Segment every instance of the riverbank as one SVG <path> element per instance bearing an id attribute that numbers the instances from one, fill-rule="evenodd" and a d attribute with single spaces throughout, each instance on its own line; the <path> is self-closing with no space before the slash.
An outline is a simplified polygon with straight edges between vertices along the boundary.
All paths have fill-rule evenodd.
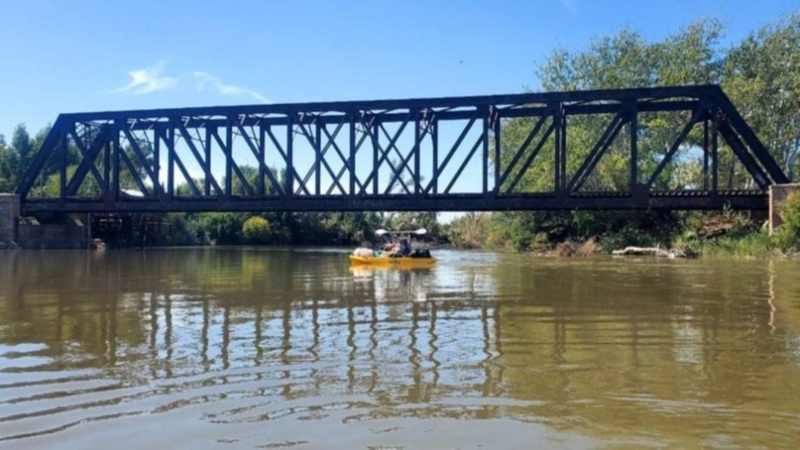
<path id="1" fill-rule="evenodd" d="M 678 257 L 733 258 L 765 258 L 798 259 L 800 247 L 800 195 L 791 195 L 783 204 L 780 211 L 781 226 L 771 235 L 762 214 L 727 210 L 711 212 L 639 211 L 607 212 L 602 211 L 544 212 L 468 213 L 449 224 L 446 235 L 456 248 L 477 248 L 491 250 L 506 250 L 554 257 L 576 257 L 606 254 L 632 247 L 641 247 L 655 249 L 648 252 Z"/>

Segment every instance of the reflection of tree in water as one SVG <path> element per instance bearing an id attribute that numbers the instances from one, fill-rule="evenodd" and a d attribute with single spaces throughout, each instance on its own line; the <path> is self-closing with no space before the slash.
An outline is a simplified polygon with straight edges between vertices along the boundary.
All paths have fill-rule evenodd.
<path id="1" fill-rule="evenodd" d="M 200 372 L 219 377 L 220 384 L 237 382 L 228 372 L 262 366 L 269 369 L 255 371 L 259 380 L 281 379 L 277 395 L 286 398 L 312 397 L 330 392 L 365 393 L 380 406 L 422 402 L 433 416 L 447 398 L 505 398 L 543 402 L 533 412 L 519 409 L 521 416 L 533 414 L 567 421 L 577 416 L 610 429 L 639 421 L 658 430 L 702 420 L 703 408 L 689 408 L 682 417 L 666 417 L 645 401 L 638 407 L 623 399 L 638 395 L 677 404 L 745 404 L 755 393 L 776 401 L 782 382 L 797 375 L 787 361 L 798 346 L 800 283 L 792 263 L 771 263 L 768 270 L 754 267 L 751 273 L 711 266 L 690 270 L 685 265 L 604 264 L 599 268 L 581 263 L 542 263 L 532 268 L 499 266 L 495 269 L 429 269 L 349 268 L 339 255 L 293 256 L 289 253 L 199 252 L 174 255 L 133 252 L 102 257 L 81 253 L 36 264 L 19 264 L 35 253 L 0 260 L 13 276 L 0 290 L 0 337 L 2 343 L 45 342 L 58 350 L 52 353 L 60 365 L 48 368 L 56 372 L 85 363 L 122 377 L 125 370 L 134 379 L 173 379 Z M 504 415 L 508 410 L 489 403 L 473 410 L 490 418 Z M 490 299 L 482 290 L 489 281 L 498 289 Z M 465 414 L 469 408 L 452 407 L 441 414 Z M 80 351 L 96 360 L 68 361 Z M 786 395 L 785 411 L 792 411 L 793 395 Z M 757 387 L 753 380 L 766 380 L 770 386 Z M 740 293 L 746 283 L 752 294 Z M 756 377 L 761 372 L 778 375 Z"/>

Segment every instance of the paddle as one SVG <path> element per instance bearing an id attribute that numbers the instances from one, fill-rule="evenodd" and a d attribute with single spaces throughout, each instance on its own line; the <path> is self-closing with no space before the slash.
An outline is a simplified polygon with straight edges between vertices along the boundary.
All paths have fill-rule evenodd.
<path id="1" fill-rule="evenodd" d="M 424 228 L 420 228 L 420 229 L 408 231 L 390 231 L 383 229 L 379 229 L 374 232 L 378 235 L 381 236 L 385 234 L 410 234 L 423 235 L 427 233 L 427 230 Z"/>

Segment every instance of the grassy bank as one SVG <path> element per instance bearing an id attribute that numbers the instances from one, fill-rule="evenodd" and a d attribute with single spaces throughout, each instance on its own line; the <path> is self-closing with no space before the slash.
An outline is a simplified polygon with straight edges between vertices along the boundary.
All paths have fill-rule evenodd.
<path id="1" fill-rule="evenodd" d="M 694 212 L 594 212 L 580 211 L 561 213 L 519 212 L 485 213 L 472 213 L 459 218 L 448 226 L 447 235 L 454 246 L 464 248 L 481 248 L 489 250 L 509 250 L 555 256 L 585 256 L 595 254 L 606 254 L 629 247 L 649 247 L 667 250 L 680 256 L 711 258 L 751 258 L 796 257 L 800 248 L 800 195 L 792 195 L 784 202 L 780 215 L 783 223 L 773 237 L 768 235 L 763 218 L 746 213 L 727 210 L 706 213 Z"/>

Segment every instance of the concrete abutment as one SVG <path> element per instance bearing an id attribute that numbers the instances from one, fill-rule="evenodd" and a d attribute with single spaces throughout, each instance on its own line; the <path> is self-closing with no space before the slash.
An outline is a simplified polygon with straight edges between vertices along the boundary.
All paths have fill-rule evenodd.
<path id="1" fill-rule="evenodd" d="M 781 223 L 780 211 L 783 203 L 789 195 L 796 193 L 800 193 L 800 183 L 793 183 L 789 184 L 782 184 L 769 186 L 769 232 L 771 236 L 780 225 Z"/>

